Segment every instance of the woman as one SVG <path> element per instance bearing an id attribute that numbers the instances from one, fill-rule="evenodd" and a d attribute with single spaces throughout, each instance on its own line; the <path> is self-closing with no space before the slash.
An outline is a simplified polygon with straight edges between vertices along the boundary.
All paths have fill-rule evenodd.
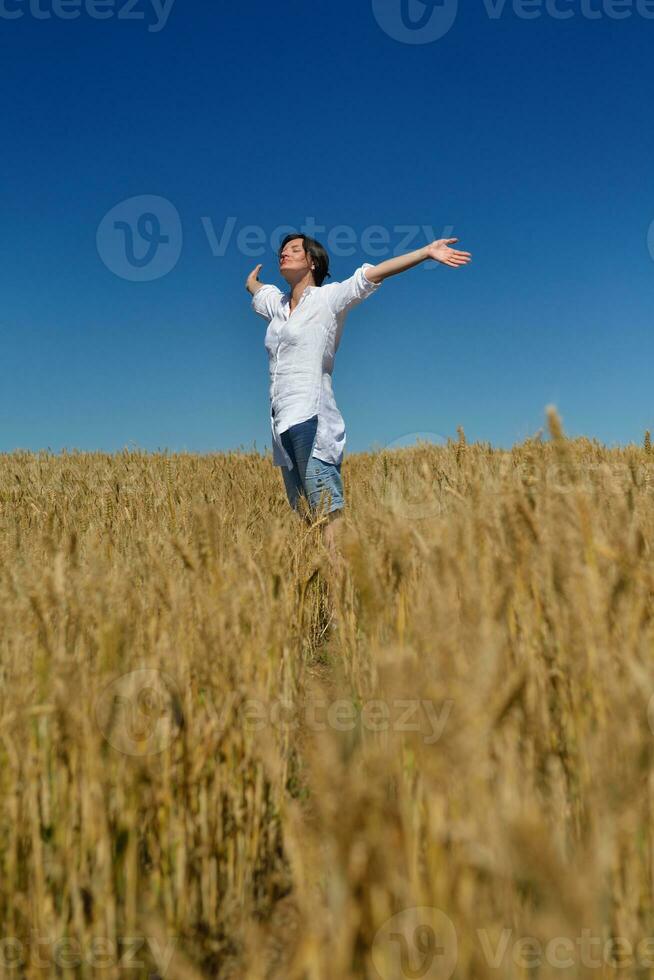
<path id="1" fill-rule="evenodd" d="M 333 366 L 347 313 L 360 302 L 374 293 L 385 279 L 411 268 L 430 258 L 455 269 L 470 262 L 471 254 L 451 248 L 456 238 L 437 240 L 422 248 L 375 265 L 364 262 L 349 279 L 322 285 L 330 274 L 328 253 L 318 241 L 303 234 L 288 234 L 279 248 L 279 270 L 289 287 L 287 292 L 258 280 L 262 264 L 257 265 L 246 280 L 246 288 L 252 295 L 252 309 L 269 323 L 264 342 L 269 355 L 271 419 L 273 464 L 281 467 L 288 500 L 293 509 L 303 511 L 310 520 L 318 513 L 326 515 L 325 539 L 333 562 L 338 562 L 337 537 L 342 525 L 344 502 L 341 467 L 346 438 L 344 422 L 335 402 L 332 385 Z"/>

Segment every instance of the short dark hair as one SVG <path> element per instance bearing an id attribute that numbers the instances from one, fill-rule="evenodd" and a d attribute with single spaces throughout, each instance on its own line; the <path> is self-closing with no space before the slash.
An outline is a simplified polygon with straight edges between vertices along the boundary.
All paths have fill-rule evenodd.
<path id="1" fill-rule="evenodd" d="M 316 240 L 302 233 L 288 234 L 281 243 L 278 252 L 278 256 L 280 259 L 284 247 L 288 242 L 298 238 L 302 240 L 305 253 L 310 255 L 316 265 L 313 271 L 314 279 L 317 286 L 321 286 L 326 277 L 330 277 L 329 268 L 329 257 L 327 252 L 323 246 Z"/>

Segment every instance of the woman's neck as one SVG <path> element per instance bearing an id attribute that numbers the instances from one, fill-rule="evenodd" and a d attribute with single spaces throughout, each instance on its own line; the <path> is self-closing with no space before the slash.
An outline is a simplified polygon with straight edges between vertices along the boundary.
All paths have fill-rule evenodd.
<path id="1" fill-rule="evenodd" d="M 310 273 L 297 283 L 293 285 L 290 291 L 290 306 L 292 310 L 297 306 L 305 291 L 310 286 L 316 285 Z"/>

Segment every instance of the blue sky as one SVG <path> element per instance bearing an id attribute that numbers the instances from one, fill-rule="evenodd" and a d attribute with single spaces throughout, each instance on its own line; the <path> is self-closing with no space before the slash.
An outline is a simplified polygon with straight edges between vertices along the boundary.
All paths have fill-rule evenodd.
<path id="1" fill-rule="evenodd" d="M 539 3 L 437 0 L 336 0 L 230 3 L 166 0 L 70 0 L 1 0 L 0 26 L 4 89 L 2 265 L 0 449 L 213 451 L 270 447 L 265 322 L 251 311 L 244 281 L 251 268 L 263 261 L 262 279 L 283 287 L 271 242 L 281 226 L 323 225 L 322 242 L 345 224 L 354 243 L 350 255 L 332 253 L 332 280 L 345 279 L 359 265 L 419 247 L 433 237 L 457 236 L 474 261 L 459 271 L 428 263 L 390 280 L 349 315 L 335 364 L 334 391 L 347 425 L 348 453 L 393 443 L 417 432 L 456 438 L 457 424 L 473 439 L 508 448 L 545 425 L 545 405 L 556 403 L 568 434 L 593 436 L 608 444 L 641 442 L 645 428 L 654 428 L 652 311 L 654 295 L 654 72 L 654 3 L 643 0 L 561 0 Z M 168 237 L 150 266 L 129 265 L 125 250 L 131 232 L 134 254 L 144 262 L 161 235 Z M 365 238 L 380 225 L 387 241 L 374 256 Z M 256 226 L 265 245 L 259 256 L 248 244 L 247 226 Z M 160 226 L 146 222 L 140 239 L 136 220 L 153 213 Z M 117 214 L 126 231 L 108 233 Z"/>

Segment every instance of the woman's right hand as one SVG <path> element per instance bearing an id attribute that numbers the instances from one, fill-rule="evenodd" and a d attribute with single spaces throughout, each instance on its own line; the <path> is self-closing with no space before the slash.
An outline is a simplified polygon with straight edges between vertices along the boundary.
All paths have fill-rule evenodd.
<path id="1" fill-rule="evenodd" d="M 257 287 L 264 284 L 259 282 L 258 277 L 260 271 L 262 267 L 262 264 L 258 264 L 252 271 L 247 278 L 246 283 L 246 289 L 251 293 L 257 292 Z"/>

